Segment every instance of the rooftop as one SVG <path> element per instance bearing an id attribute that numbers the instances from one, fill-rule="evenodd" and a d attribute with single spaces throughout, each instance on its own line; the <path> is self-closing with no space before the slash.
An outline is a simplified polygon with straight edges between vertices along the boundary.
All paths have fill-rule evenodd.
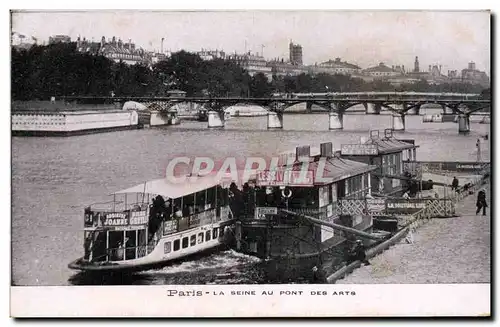
<path id="1" fill-rule="evenodd" d="M 329 60 L 320 64 L 320 66 L 323 65 L 328 66 L 332 66 L 340 68 L 347 68 L 356 69 L 360 69 L 360 67 L 354 64 L 349 63 L 344 61 L 343 63 L 340 58 L 336 58 L 335 60 Z"/>
<path id="2" fill-rule="evenodd" d="M 382 138 L 372 137 L 362 144 L 372 144 L 377 145 L 379 155 L 380 154 L 384 154 L 400 152 L 407 149 L 411 149 L 419 147 L 411 143 L 396 139 L 393 137 L 386 137 Z"/>
<path id="3" fill-rule="evenodd" d="M 372 67 L 365 69 L 365 72 L 397 72 L 396 70 L 392 69 L 393 68 L 387 66 L 383 63 L 379 63 L 379 65 L 377 66 Z"/>

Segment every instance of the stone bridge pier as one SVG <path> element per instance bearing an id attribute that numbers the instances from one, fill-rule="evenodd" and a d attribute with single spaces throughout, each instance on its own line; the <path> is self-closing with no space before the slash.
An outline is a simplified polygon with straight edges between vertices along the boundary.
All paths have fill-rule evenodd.
<path id="1" fill-rule="evenodd" d="M 329 130 L 342 130 L 343 128 L 343 116 L 344 112 L 340 110 L 338 104 L 334 103 L 330 103 L 329 120 Z"/>
<path id="2" fill-rule="evenodd" d="M 283 127 L 283 112 L 281 111 L 269 111 L 267 117 L 267 128 L 270 129 L 282 129 Z"/>
<path id="3" fill-rule="evenodd" d="M 215 110 L 211 109 L 208 113 L 208 128 L 223 128 L 225 124 L 225 119 L 224 114 L 225 116 L 224 110 Z"/>
<path id="4" fill-rule="evenodd" d="M 459 134 L 468 134 L 470 131 L 470 116 L 466 114 L 460 114 L 458 117 L 458 124 Z"/>
<path id="5" fill-rule="evenodd" d="M 392 104 L 392 108 L 397 111 L 393 111 L 392 116 L 392 129 L 396 131 L 404 131 L 405 129 L 405 112 L 406 104 Z"/>

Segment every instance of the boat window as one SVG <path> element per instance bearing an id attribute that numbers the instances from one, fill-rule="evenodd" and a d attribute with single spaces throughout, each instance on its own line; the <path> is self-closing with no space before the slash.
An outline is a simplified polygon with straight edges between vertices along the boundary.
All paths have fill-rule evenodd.
<path id="1" fill-rule="evenodd" d="M 336 183 L 334 183 L 330 185 L 331 189 L 330 191 L 331 193 L 331 202 L 333 203 L 337 202 L 337 187 Z"/>
<path id="2" fill-rule="evenodd" d="M 220 227 L 219 238 L 222 238 L 224 236 L 225 226 L 222 226 Z"/>
<path id="3" fill-rule="evenodd" d="M 178 239 L 174 241 L 174 251 L 178 251 L 180 248 L 180 240 Z"/>
<path id="4" fill-rule="evenodd" d="M 170 253 L 171 251 L 171 242 L 165 242 L 164 245 L 164 254 Z"/>
<path id="5" fill-rule="evenodd" d="M 211 231 L 208 231 L 205 233 L 205 237 L 206 241 L 212 240 L 211 239 Z"/>
<path id="6" fill-rule="evenodd" d="M 218 228 L 214 228 L 213 231 L 213 237 L 211 238 L 216 239 L 217 239 L 218 235 Z"/>
<path id="7" fill-rule="evenodd" d="M 189 246 L 189 242 L 188 237 L 184 237 L 182 240 L 182 248 L 187 248 Z"/>
<path id="8" fill-rule="evenodd" d="M 204 235 L 204 233 L 199 233 L 198 236 L 198 244 L 199 244 L 203 243 Z"/>
<path id="9" fill-rule="evenodd" d="M 228 205 L 229 200 L 228 199 L 228 189 L 217 186 L 217 203 L 219 206 L 223 206 Z"/>
<path id="10" fill-rule="evenodd" d="M 195 193 L 195 202 L 194 211 L 195 213 L 202 212 L 206 210 L 205 204 L 206 200 L 206 191 L 205 190 Z"/>
<path id="11" fill-rule="evenodd" d="M 328 184 L 327 186 L 323 186 L 319 187 L 319 206 L 320 208 L 325 206 L 329 204 L 330 202 L 330 187 Z"/>
<path id="12" fill-rule="evenodd" d="M 294 209 L 314 208 L 318 208 L 319 197 L 319 193 L 318 188 L 308 187 L 295 187 L 290 189 L 292 194 L 288 201 L 289 208 Z M 282 197 L 281 192 L 278 188 L 280 200 Z"/>
<path id="13" fill-rule="evenodd" d="M 364 198 L 364 197 L 368 192 L 368 186 L 367 177 L 366 177 L 362 174 L 360 174 L 347 179 L 345 182 L 346 184 L 346 197 L 353 199 L 357 199 Z"/>
<path id="14" fill-rule="evenodd" d="M 206 202 L 205 209 L 207 210 L 211 209 L 215 207 L 215 187 L 213 187 L 206 190 L 207 191 L 206 198 Z"/>
<path id="15" fill-rule="evenodd" d="M 196 245 L 196 235 L 191 235 L 190 240 L 190 245 L 192 246 Z"/>

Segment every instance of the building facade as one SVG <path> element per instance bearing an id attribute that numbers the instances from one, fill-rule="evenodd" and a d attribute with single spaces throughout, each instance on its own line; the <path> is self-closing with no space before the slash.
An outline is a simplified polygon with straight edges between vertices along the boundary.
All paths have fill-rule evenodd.
<path id="1" fill-rule="evenodd" d="M 314 73 L 318 73 L 337 74 L 350 75 L 357 74 L 361 72 L 361 68 L 359 66 L 346 62 L 342 62 L 340 58 L 336 58 L 335 60 L 329 60 L 314 66 L 312 70 Z"/>
<path id="2" fill-rule="evenodd" d="M 289 47 L 289 62 L 294 65 L 303 65 L 303 59 L 302 46 L 298 44 L 294 44 L 291 40 L 290 42 Z"/>
<path id="3" fill-rule="evenodd" d="M 250 51 L 245 54 L 234 54 L 226 56 L 225 58 L 235 63 L 247 71 L 252 76 L 258 73 L 263 73 L 270 81 L 272 78 L 273 73 L 272 68 L 268 63 L 263 56 L 259 55 L 259 53 L 253 55 Z"/>
<path id="4" fill-rule="evenodd" d="M 196 54 L 202 58 L 204 60 L 224 59 L 226 59 L 226 54 L 224 51 L 218 50 L 211 50 L 203 49 L 200 51 L 196 52 Z"/>
<path id="5" fill-rule="evenodd" d="M 394 69 L 385 65 L 385 64 L 381 62 L 378 66 L 371 67 L 364 70 L 363 69 L 363 74 L 376 78 L 386 78 L 393 77 L 399 75 L 401 75 L 401 73 Z"/>
<path id="6" fill-rule="evenodd" d="M 71 41 L 71 40 L 70 36 L 66 35 L 54 35 L 49 37 L 49 44 L 64 43 L 70 43 Z"/>
<path id="7" fill-rule="evenodd" d="M 470 62 L 467 68 L 462 70 L 461 73 L 462 82 L 474 84 L 479 84 L 487 88 L 490 84 L 490 80 L 486 73 L 477 69 L 476 70 L 476 66 L 474 62 Z"/>
<path id="8" fill-rule="evenodd" d="M 140 48 L 137 48 L 130 38 L 128 42 L 124 42 L 120 39 L 118 39 L 114 36 L 108 40 L 103 36 L 99 43 L 87 40 L 84 36 L 82 40 L 79 36 L 77 39 L 77 49 L 81 52 L 97 55 L 102 55 L 116 62 L 122 62 L 126 64 L 133 65 L 139 63 L 144 64 L 148 64 L 152 63 L 152 55 Z"/>

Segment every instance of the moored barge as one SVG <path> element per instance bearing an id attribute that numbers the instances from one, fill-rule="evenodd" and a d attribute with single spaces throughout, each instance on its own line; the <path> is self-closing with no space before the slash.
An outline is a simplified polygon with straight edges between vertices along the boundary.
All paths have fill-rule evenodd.
<path id="1" fill-rule="evenodd" d="M 184 183 L 171 182 L 167 179 L 152 180 L 112 194 L 113 200 L 107 203 L 106 209 L 100 205 L 86 207 L 84 215 L 84 256 L 70 263 L 68 268 L 84 271 L 103 272 L 144 270 L 165 265 L 174 260 L 178 260 L 200 252 L 207 251 L 224 245 L 225 227 L 233 223 L 229 207 L 228 190 L 217 176 L 208 175 L 203 177 L 195 176 L 188 176 Z"/>
<path id="2" fill-rule="evenodd" d="M 323 143 L 319 155 L 311 156 L 309 145 L 297 148 L 295 157 L 291 162 L 281 163 L 277 169 L 258 172 L 255 179 L 244 186 L 242 191 L 234 190 L 235 198 L 242 198 L 234 202 L 242 204 L 232 209 L 236 219 L 235 229 L 236 241 L 235 247 L 237 251 L 258 256 L 267 260 L 267 279 L 278 281 L 286 281 L 300 276 L 305 278 L 312 277 L 314 266 L 319 266 L 326 261 L 333 261 L 333 265 L 344 260 L 350 248 L 356 240 L 362 239 L 366 245 L 380 238 L 371 234 L 373 226 L 373 219 L 364 208 L 365 199 L 371 195 L 371 174 L 378 167 L 342 158 L 339 153 L 333 154 L 332 143 Z"/>

